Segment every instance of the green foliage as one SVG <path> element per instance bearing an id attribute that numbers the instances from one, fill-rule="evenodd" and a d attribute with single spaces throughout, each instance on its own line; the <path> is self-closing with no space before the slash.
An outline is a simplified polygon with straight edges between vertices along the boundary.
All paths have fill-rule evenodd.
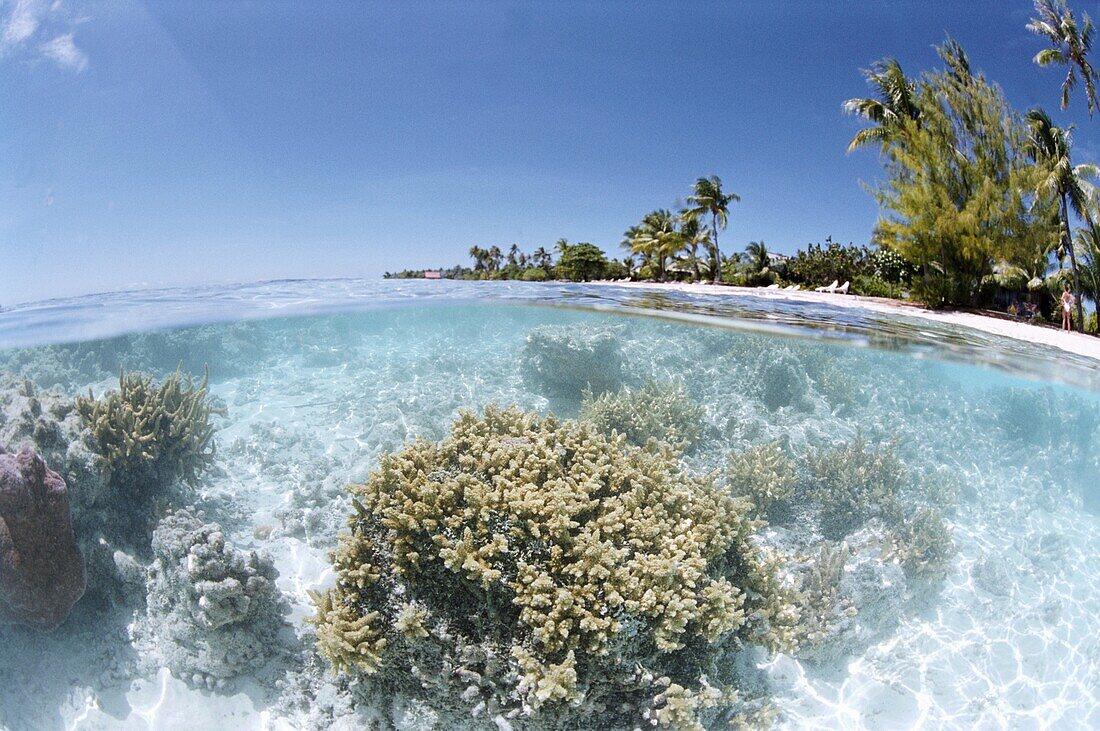
<path id="1" fill-rule="evenodd" d="M 608 261 L 602 250 L 590 243 L 581 243 L 574 245 L 565 243 L 563 247 L 557 264 L 554 270 L 555 274 L 560 278 L 572 281 L 588 281 L 604 277 L 608 265 Z"/>
<path id="2" fill-rule="evenodd" d="M 524 270 L 520 278 L 524 281 L 542 282 L 548 280 L 549 276 L 544 269 L 531 267 Z"/>
<path id="3" fill-rule="evenodd" d="M 820 522 L 823 535 L 830 540 L 840 540 L 855 531 L 872 518 L 880 518 L 889 525 L 900 523 L 903 511 L 900 495 L 906 479 L 906 472 L 890 443 L 874 449 L 860 436 L 851 442 L 835 449 L 815 452 L 808 457 L 812 493 L 820 508 Z"/>
<path id="4" fill-rule="evenodd" d="M 871 275 L 860 275 L 851 281 L 850 293 L 857 295 L 872 297 L 901 298 L 901 292 L 905 290 L 902 285 L 892 283 Z"/>
<path id="5" fill-rule="evenodd" d="M 622 245 L 633 254 L 641 256 L 644 263 L 654 271 L 658 281 L 664 281 L 667 261 L 670 257 L 674 257 L 684 247 L 684 238 L 677 226 L 677 220 L 668 209 L 658 209 L 647 214 L 640 223 L 624 232 Z"/>
<path id="6" fill-rule="evenodd" d="M 1034 62 L 1043 67 L 1055 65 L 1066 67 L 1067 73 L 1062 85 L 1061 109 L 1066 110 L 1070 96 L 1079 79 L 1084 81 L 1088 111 L 1091 119 L 1098 105 L 1096 83 L 1100 77 L 1088 59 L 1094 34 L 1094 25 L 1086 12 L 1083 16 L 1080 26 L 1063 0 L 1035 0 L 1035 8 L 1040 17 L 1031 19 L 1027 29 L 1045 38 L 1052 44 L 1035 55 Z"/>
<path id="7" fill-rule="evenodd" d="M 903 137 L 907 129 L 904 123 L 908 121 L 919 122 L 921 111 L 915 100 L 917 86 L 905 74 L 897 59 L 885 58 L 873 63 L 871 68 L 863 71 L 866 81 L 876 91 L 876 96 L 868 98 L 856 98 L 847 100 L 843 106 L 848 113 L 857 115 L 873 125 L 858 132 L 849 143 L 848 152 L 870 145 L 878 145 L 884 152 L 891 143 Z"/>
<path id="8" fill-rule="evenodd" d="M 615 280 L 629 278 L 631 273 L 630 269 L 627 263 L 616 259 L 613 259 L 608 261 L 604 276 L 608 279 Z"/>
<path id="9" fill-rule="evenodd" d="M 756 515 L 777 522 L 785 513 L 794 494 L 796 483 L 796 472 L 794 464 L 779 444 L 775 442 L 756 446 L 742 453 L 731 456 L 727 473 L 730 489 L 733 494 L 747 497 L 752 501 Z"/>
<path id="10" fill-rule="evenodd" d="M 1033 200 L 1038 174 L 1023 154 L 1028 132 L 1007 103 L 1000 88 L 973 72 L 964 51 L 951 39 L 938 49 L 946 68 L 922 76 L 914 103 L 920 109 L 919 119 L 900 120 L 901 134 L 887 147 L 885 166 L 889 179 L 874 191 L 884 211 L 876 229 L 876 240 L 918 266 L 921 274 L 914 281 L 914 292 L 931 306 L 975 304 L 982 283 L 996 261 L 1029 262 L 1051 239 L 1054 209 L 1046 202 Z"/>
<path id="11" fill-rule="evenodd" d="M 606 392 L 595 398 L 590 388 L 586 391 L 581 409 L 581 418 L 595 423 L 606 433 L 614 432 L 625 435 L 630 444 L 644 446 L 652 439 L 666 443 L 680 450 L 686 450 L 693 446 L 700 436 L 705 414 L 700 406 L 692 400 L 680 382 L 661 384 L 650 381 L 638 389 L 623 388 L 616 392 Z"/>
<path id="12" fill-rule="evenodd" d="M 898 253 L 889 249 L 879 248 L 869 252 L 866 257 L 864 276 L 868 275 L 887 283 L 896 284 L 909 282 L 913 276 L 917 273 L 917 269 L 908 261 Z"/>
<path id="13" fill-rule="evenodd" d="M 747 643 L 782 649 L 793 635 L 794 609 L 779 586 L 776 561 L 753 540 L 759 524 L 748 516 L 749 504 L 716 487 L 712 477 L 683 473 L 674 450 L 637 448 L 585 421 L 567 421 L 491 406 L 481 415 L 462 412 L 443 442 L 418 441 L 382 459 L 365 484 L 350 486 L 356 507 L 334 555 L 336 586 L 316 597 L 318 647 L 338 672 L 352 672 L 376 691 L 396 690 L 421 698 L 440 714 L 454 713 L 468 723 L 473 710 L 480 707 L 486 728 L 495 715 L 524 718 L 524 728 L 646 728 L 663 719 L 679 728 L 715 727 L 737 719 L 742 701 L 737 673 L 728 655 Z"/>
<path id="14" fill-rule="evenodd" d="M 210 418 L 215 412 L 207 395 L 207 377 L 197 386 L 189 375 L 184 377 L 179 370 L 157 387 L 151 378 L 132 373 L 120 373 L 118 391 L 110 391 L 98 400 L 91 395 L 76 397 L 76 409 L 93 436 L 96 448 L 105 459 L 105 478 L 109 483 L 139 489 L 152 484 L 164 484 L 178 480 L 194 485 L 214 462 L 213 425 Z"/>
<path id="15" fill-rule="evenodd" d="M 787 262 L 786 275 L 788 280 L 810 287 L 825 285 L 835 280 L 840 283 L 846 281 L 850 282 L 869 271 L 868 261 L 869 253 L 866 247 L 843 246 L 827 239 L 825 245 L 810 243 L 804 250 L 800 250 Z"/>
<path id="16" fill-rule="evenodd" d="M 725 192 L 722 188 L 722 181 L 717 175 L 712 176 L 699 178 L 694 185 L 692 194 L 687 199 L 687 206 L 680 214 L 681 220 L 702 222 L 708 219 L 711 225 L 711 235 L 706 242 L 709 257 L 712 280 L 716 283 L 720 275 L 721 265 L 721 256 L 718 239 L 718 230 L 727 228 L 729 203 L 741 201 L 737 193 Z"/>

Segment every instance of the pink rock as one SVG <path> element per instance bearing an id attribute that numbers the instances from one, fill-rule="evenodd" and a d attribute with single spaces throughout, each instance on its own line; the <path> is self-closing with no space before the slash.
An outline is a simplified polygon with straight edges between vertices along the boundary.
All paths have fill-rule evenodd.
<path id="1" fill-rule="evenodd" d="M 22 624 L 41 630 L 50 630 L 62 623 L 84 591 L 86 584 L 84 560 L 75 540 L 66 485 L 59 475 L 46 467 L 42 459 L 30 449 L 24 449 L 17 454 L 0 453 L 0 623 Z"/>

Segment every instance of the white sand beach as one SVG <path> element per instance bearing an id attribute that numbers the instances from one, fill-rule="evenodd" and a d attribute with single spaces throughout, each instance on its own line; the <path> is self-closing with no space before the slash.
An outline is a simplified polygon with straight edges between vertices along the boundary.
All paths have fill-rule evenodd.
<path id="1" fill-rule="evenodd" d="M 727 293 L 739 296 L 846 307 L 887 314 L 895 313 L 945 324 L 966 327 L 986 333 L 1057 348 L 1071 353 L 1100 361 L 1100 337 L 1073 332 L 1065 332 L 1057 329 L 967 312 L 931 310 L 922 306 L 889 299 L 822 293 L 810 291 L 794 291 L 705 284 L 675 283 L 623 282 L 614 286 L 683 292 L 715 296 Z"/>

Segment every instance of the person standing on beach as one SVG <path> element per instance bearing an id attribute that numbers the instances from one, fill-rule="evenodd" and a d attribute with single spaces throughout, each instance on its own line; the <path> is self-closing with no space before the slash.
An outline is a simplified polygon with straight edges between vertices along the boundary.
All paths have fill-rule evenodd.
<path id="1" fill-rule="evenodd" d="M 1071 293 L 1068 285 L 1065 285 L 1061 298 L 1062 310 L 1062 329 L 1069 332 L 1072 328 L 1071 319 L 1071 311 L 1074 299 Z"/>

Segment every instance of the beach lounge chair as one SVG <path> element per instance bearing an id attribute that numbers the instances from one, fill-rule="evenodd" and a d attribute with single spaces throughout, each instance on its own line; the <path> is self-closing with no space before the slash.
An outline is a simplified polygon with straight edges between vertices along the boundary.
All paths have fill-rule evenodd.
<path id="1" fill-rule="evenodd" d="M 830 285 L 819 287 L 815 289 L 816 292 L 820 292 L 831 293 L 835 292 L 838 286 L 838 281 L 834 280 Z"/>
<path id="2" fill-rule="evenodd" d="M 779 289 L 780 285 L 778 283 L 774 283 L 772 284 L 767 286 L 766 289 Z"/>
<path id="3" fill-rule="evenodd" d="M 847 294 L 849 290 L 850 282 L 846 281 L 844 284 L 834 290 L 834 293 L 841 294 Z"/>
<path id="4" fill-rule="evenodd" d="M 798 291 L 802 288 L 797 284 L 793 284 L 788 286 L 784 288 L 786 292 L 787 291 Z"/>

